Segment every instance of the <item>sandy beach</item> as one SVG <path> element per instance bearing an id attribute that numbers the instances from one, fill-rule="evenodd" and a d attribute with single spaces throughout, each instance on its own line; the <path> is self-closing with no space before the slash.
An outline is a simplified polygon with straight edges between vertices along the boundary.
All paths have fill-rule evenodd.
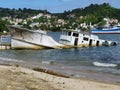
<path id="1" fill-rule="evenodd" d="M 85 79 L 79 78 L 80 79 L 76 78 L 66 77 L 65 76 L 53 75 L 46 73 L 44 73 L 48 71 L 43 72 L 37 71 L 30 69 L 21 67 L 16 65 L 17 66 L 13 65 L 12 66 L 10 65 L 0 65 L 0 90 L 120 90 L 120 86 L 118 83 L 118 85 L 106 83 L 98 82 Z"/>

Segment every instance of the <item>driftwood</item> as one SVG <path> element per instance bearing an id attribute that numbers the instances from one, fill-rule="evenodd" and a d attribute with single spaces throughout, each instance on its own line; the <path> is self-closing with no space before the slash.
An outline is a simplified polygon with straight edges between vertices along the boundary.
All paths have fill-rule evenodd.
<path id="1" fill-rule="evenodd" d="M 60 76 L 58 77 L 70 78 L 70 76 L 65 75 L 51 70 L 40 68 L 34 68 L 31 70 L 40 71 L 38 72 L 43 72 L 53 75 Z"/>

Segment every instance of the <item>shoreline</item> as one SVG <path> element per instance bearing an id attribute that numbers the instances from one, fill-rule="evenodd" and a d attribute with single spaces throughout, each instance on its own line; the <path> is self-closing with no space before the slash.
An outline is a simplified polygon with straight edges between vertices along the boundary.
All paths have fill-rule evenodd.
<path id="1" fill-rule="evenodd" d="M 69 77 L 60 73 L 55 72 L 51 71 L 46 71 L 45 69 L 35 68 L 30 69 L 30 68 L 21 67 L 20 65 L 16 64 L 11 64 L 13 65 L 7 64 L 0 64 L 0 73 L 2 74 L 0 78 L 0 80 L 1 78 L 4 82 L 0 82 L 4 84 L 3 86 L 0 86 L 1 90 L 3 88 L 5 90 L 9 90 L 4 87 L 8 87 L 9 89 L 10 90 L 15 90 L 17 89 L 13 89 L 19 87 L 19 88 L 23 88 L 24 86 L 24 90 L 26 89 L 29 90 L 32 88 L 34 88 L 36 90 L 40 90 L 40 87 L 42 84 L 42 89 L 45 90 L 79 90 L 77 89 L 84 90 L 120 90 L 120 84 L 114 84 L 102 82 L 99 82 L 95 80 L 90 80 L 87 78 L 79 78 Z M 6 83 L 5 78 L 10 78 L 9 77 L 13 78 L 16 77 L 13 81 L 9 81 L 11 82 L 9 85 L 5 83 L 4 83 L 5 81 Z M 13 88 L 12 87 L 11 88 L 12 84 L 14 84 Z M 33 85 L 33 83 L 34 83 L 36 84 Z M 27 82 L 28 80 L 29 82 L 29 83 Z M 10 76 L 5 76 L 8 75 Z M 22 85 L 21 84 L 22 81 Z M 21 86 L 19 86 L 20 84 Z M 2 73 L 3 72 L 5 73 Z M 24 77 L 26 78 L 23 78 Z M 7 80 L 8 81 L 9 79 Z M 13 79 L 10 79 L 11 80 Z M 32 87 L 31 85 L 32 84 Z M 40 86 L 39 85 L 40 83 Z"/>
<path id="2" fill-rule="evenodd" d="M 79 72 L 77 75 L 76 70 L 74 74 L 74 69 L 72 69 L 73 72 L 71 73 L 71 68 L 62 66 L 56 67 L 57 66 L 50 67 L 53 65 L 51 64 L 45 64 L 47 63 L 43 64 L 39 64 L 26 62 L 19 61 L 21 62 L 13 61 L 8 61 L 6 62 L 0 62 L 0 65 L 9 66 L 21 67 L 26 68 L 39 72 L 41 72 L 57 76 L 61 77 L 70 78 L 82 79 L 99 82 L 104 83 L 112 84 L 116 85 L 120 85 L 120 76 L 116 74 L 112 74 L 108 73 L 98 72 L 90 70 L 83 70 L 81 69 L 77 72 Z"/>

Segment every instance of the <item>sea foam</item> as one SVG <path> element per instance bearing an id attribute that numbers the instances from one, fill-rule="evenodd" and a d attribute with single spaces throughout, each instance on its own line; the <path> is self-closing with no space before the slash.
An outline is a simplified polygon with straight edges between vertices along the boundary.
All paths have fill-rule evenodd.
<path id="1" fill-rule="evenodd" d="M 97 62 L 93 62 L 93 65 L 101 67 L 116 67 L 117 65 L 117 64 L 105 63 Z"/>
<path id="2" fill-rule="evenodd" d="M 19 60 L 15 59 L 7 58 L 0 57 L 0 60 L 5 61 L 10 61 L 19 62 L 23 62 L 23 60 Z"/>

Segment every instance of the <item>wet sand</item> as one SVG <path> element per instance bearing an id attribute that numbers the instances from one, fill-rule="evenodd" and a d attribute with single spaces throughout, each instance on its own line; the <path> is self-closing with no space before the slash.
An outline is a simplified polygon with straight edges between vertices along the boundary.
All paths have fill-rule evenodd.
<path id="1" fill-rule="evenodd" d="M 56 72 L 49 71 L 42 69 L 34 68 L 34 70 L 32 69 L 20 67 L 19 65 L 9 65 L 5 64 L 7 65 L 0 65 L 0 90 L 120 90 L 120 86 L 118 83 L 118 85 L 106 83 L 101 82 L 93 81 L 87 79 L 79 78 L 74 78 L 67 76 L 65 76 L 59 73 L 54 73 Z"/>

